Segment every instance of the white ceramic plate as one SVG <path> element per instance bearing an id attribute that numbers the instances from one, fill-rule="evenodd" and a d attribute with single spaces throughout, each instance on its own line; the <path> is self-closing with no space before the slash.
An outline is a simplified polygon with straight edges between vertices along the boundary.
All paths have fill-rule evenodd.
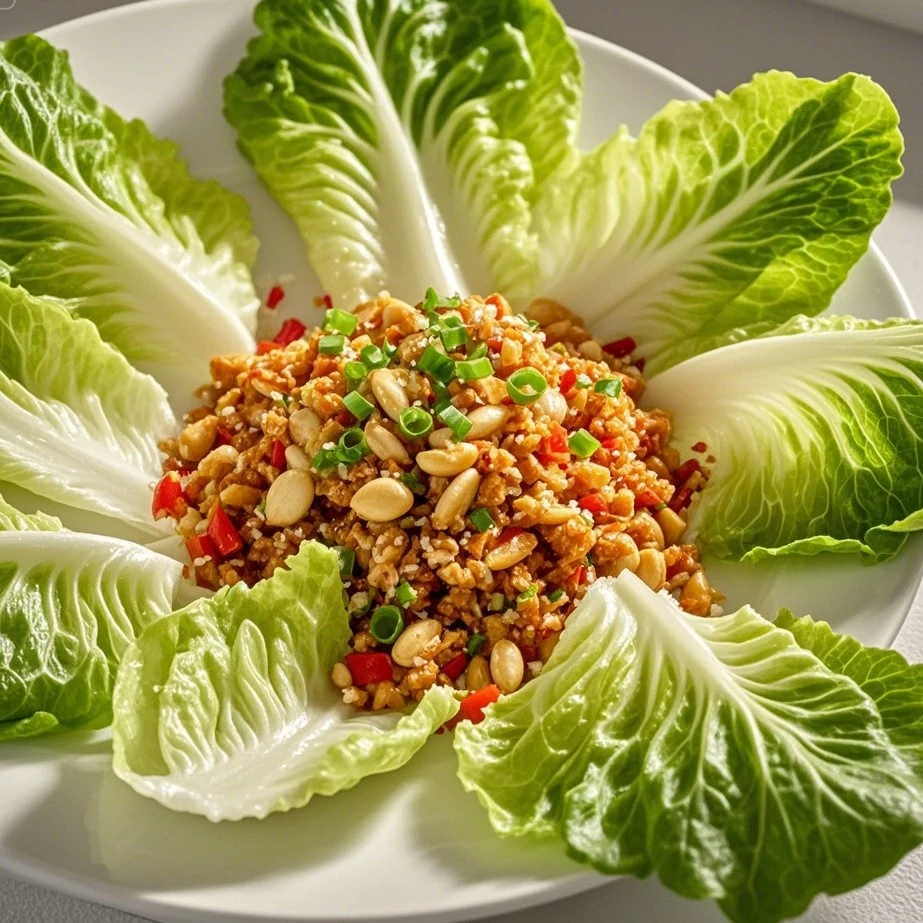
<path id="1" fill-rule="evenodd" d="M 215 826 L 198 817 L 174 814 L 134 794 L 110 772 L 108 737 L 100 734 L 6 744 L 0 752 L 0 868 L 34 882 L 170 923 L 191 921 L 464 920 L 545 901 L 594 886 L 603 880 L 562 859 L 552 846 L 537 848 L 494 838 L 473 796 L 466 796 L 455 779 L 449 737 L 438 738 L 402 772 L 370 779 L 333 799 L 316 798 L 306 809 L 263 821 Z M 126 7 L 51 29 L 48 38 L 70 50 L 79 80 L 124 114 L 142 117 L 158 132 L 179 139 L 196 172 L 222 180 L 251 199 L 263 248 L 260 272 L 267 282 L 285 272 L 298 275 L 286 303 L 310 304 L 318 285 L 304 263 L 301 245 L 290 222 L 266 194 L 235 149 L 232 134 L 221 116 L 220 80 L 239 61 L 250 27 L 251 0 L 161 0 Z M 782 604 L 826 618 L 870 644 L 889 645 L 903 620 L 916 588 L 923 547 L 916 541 L 899 559 L 872 570 L 844 560 L 770 566 L 713 568 L 715 584 L 730 592 L 731 602 L 750 601 L 767 613 Z M 576 35 L 587 66 L 583 143 L 596 144 L 623 122 L 635 129 L 670 98 L 701 96 L 696 88 L 645 59 L 587 35 Z M 910 314 L 906 300 L 880 253 L 873 250 L 857 267 L 837 298 L 837 310 L 873 317 Z"/>

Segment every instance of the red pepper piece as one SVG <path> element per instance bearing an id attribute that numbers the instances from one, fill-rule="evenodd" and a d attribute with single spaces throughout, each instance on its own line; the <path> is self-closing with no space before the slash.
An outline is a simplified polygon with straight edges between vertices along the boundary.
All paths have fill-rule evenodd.
<path id="1" fill-rule="evenodd" d="M 271 465 L 277 469 L 284 470 L 286 466 L 285 453 L 285 445 L 279 440 L 275 440 L 272 447 L 271 456 Z"/>
<path id="2" fill-rule="evenodd" d="M 486 341 L 491 351 L 497 351 L 501 349 L 503 341 L 503 338 L 501 334 L 494 334 Z"/>
<path id="3" fill-rule="evenodd" d="M 158 520 L 168 517 L 180 518 L 185 512 L 186 505 L 183 495 L 183 489 L 178 475 L 174 472 L 168 472 L 157 484 L 154 489 L 152 501 L 152 514 L 154 519 Z"/>
<path id="4" fill-rule="evenodd" d="M 606 344 L 602 347 L 605 352 L 616 358 L 621 358 L 630 355 L 637 347 L 637 342 L 630 336 Z"/>
<path id="5" fill-rule="evenodd" d="M 302 337 L 307 328 L 301 321 L 295 318 L 289 318 L 283 324 L 274 340 L 275 343 L 281 346 L 286 346 Z"/>
<path id="6" fill-rule="evenodd" d="M 266 303 L 266 307 L 270 309 L 275 309 L 285 296 L 285 291 L 281 286 L 275 285 L 270 290 L 267 296 Z"/>
<path id="7" fill-rule="evenodd" d="M 559 385 L 559 389 L 563 395 L 571 390 L 576 383 L 577 377 L 576 371 L 572 369 L 568 369 L 563 375 Z"/>
<path id="8" fill-rule="evenodd" d="M 595 516 L 608 512 L 608 505 L 602 496 L 597 493 L 585 495 L 577 500 L 577 502 L 581 509 L 588 510 Z"/>
<path id="9" fill-rule="evenodd" d="M 344 662 L 351 674 L 355 686 L 362 686 L 392 680 L 392 663 L 389 655 L 379 652 L 371 653 L 349 653 L 344 658 Z"/>
<path id="10" fill-rule="evenodd" d="M 187 551 L 192 561 L 202 558 L 207 558 L 218 559 L 219 555 L 210 537 L 206 534 L 197 534 L 186 539 L 185 543 Z"/>
<path id="11" fill-rule="evenodd" d="M 678 484 L 684 484 L 692 474 L 700 470 L 700 464 L 698 460 L 694 459 L 689 459 L 678 467 L 673 473 L 674 482 Z"/>
<path id="12" fill-rule="evenodd" d="M 699 441 L 691 446 L 691 450 L 698 453 L 703 453 L 707 451 L 707 445 L 704 441 Z"/>
<path id="13" fill-rule="evenodd" d="M 668 504 L 670 509 L 678 513 L 690 504 L 692 497 L 692 489 L 683 487 L 675 493 Z"/>
<path id="14" fill-rule="evenodd" d="M 654 508 L 663 503 L 662 498 L 650 490 L 645 489 L 635 497 L 635 508 Z"/>
<path id="15" fill-rule="evenodd" d="M 468 665 L 469 659 L 466 653 L 462 652 L 450 660 L 441 668 L 441 672 L 454 682 L 464 671 Z"/>
<path id="16" fill-rule="evenodd" d="M 279 344 L 274 341 L 259 341 L 257 345 L 257 355 L 264 355 L 274 350 L 279 348 Z"/>
<path id="17" fill-rule="evenodd" d="M 540 462 L 546 466 L 552 463 L 565 464 L 570 463 L 571 455 L 567 440 L 567 432 L 559 424 L 555 424 L 550 435 L 541 440 L 536 453 Z"/>
<path id="18" fill-rule="evenodd" d="M 477 691 L 470 693 L 461 701 L 458 713 L 446 723 L 445 728 L 451 729 L 464 720 L 477 724 L 484 719 L 484 708 L 497 701 L 500 695 L 497 685 L 489 685 Z"/>
<path id="19" fill-rule="evenodd" d="M 527 645 L 525 646 L 520 646 L 520 649 L 523 659 L 526 663 L 534 661 L 537 659 L 537 649 L 533 646 Z"/>
<path id="20" fill-rule="evenodd" d="M 524 532 L 523 528 L 512 526 L 507 526 L 499 536 L 497 542 L 497 546 L 505 544 Z"/>
<path id="21" fill-rule="evenodd" d="M 581 585 L 586 581 L 587 569 L 585 565 L 579 565 L 572 573 L 569 579 L 574 581 L 577 586 Z"/>
<path id="22" fill-rule="evenodd" d="M 329 310 L 333 308 L 333 300 L 330 294 L 325 293 L 322 300 L 325 308 Z"/>
<path id="23" fill-rule="evenodd" d="M 217 441 L 219 445 L 227 445 L 232 443 L 233 437 L 232 433 L 224 427 L 219 426 L 217 429 Z"/>
<path id="24" fill-rule="evenodd" d="M 618 443 L 619 441 L 617 437 L 613 437 L 601 441 L 601 447 L 607 450 L 607 451 L 614 452 L 618 451 Z"/>
<path id="25" fill-rule="evenodd" d="M 207 528 L 207 533 L 222 556 L 226 557 L 243 548 L 243 540 L 233 523 L 221 505 L 217 504 L 214 509 Z"/>
<path id="26" fill-rule="evenodd" d="M 638 359 L 634 362 L 635 367 L 637 368 L 639 372 L 643 372 L 646 364 L 646 359 L 642 357 Z"/>

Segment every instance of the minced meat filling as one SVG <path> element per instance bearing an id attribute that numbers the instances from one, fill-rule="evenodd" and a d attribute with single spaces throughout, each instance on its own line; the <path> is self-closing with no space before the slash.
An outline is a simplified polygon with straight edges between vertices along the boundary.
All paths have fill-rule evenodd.
<path id="1" fill-rule="evenodd" d="M 328 311 L 324 328 L 308 332 L 297 322 L 255 355 L 219 356 L 212 361 L 212 383 L 200 391 L 202 406 L 188 415 L 183 433 L 164 444 L 166 476 L 155 491 L 154 515 L 173 515 L 185 540 L 198 583 L 212 588 L 268 578 L 308 538 L 338 547 L 352 618 L 351 652 L 332 674 L 346 701 L 365 708 L 400 707 L 440 682 L 473 689 L 492 683 L 508 693 L 540 671 L 574 605 L 594 580 L 629 568 L 654 589 L 672 591 L 687 611 L 707 617 L 720 596 L 706 582 L 695 545 L 683 542 L 685 508 L 708 474 L 694 455 L 684 462 L 667 444 L 671 424 L 665 412 L 636 407 L 644 386 L 630 339 L 604 347 L 590 337 L 575 317 L 553 301 L 534 302 L 528 318 L 513 313 L 504 298 L 440 299 L 432 291 L 416 308 L 383 294 L 352 312 Z"/>

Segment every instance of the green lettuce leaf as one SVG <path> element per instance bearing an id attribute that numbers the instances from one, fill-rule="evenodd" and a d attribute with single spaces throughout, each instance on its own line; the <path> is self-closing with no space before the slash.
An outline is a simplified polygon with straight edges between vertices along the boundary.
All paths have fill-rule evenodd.
<path id="1" fill-rule="evenodd" d="M 121 354 L 100 339 L 98 331 L 89 321 L 73 318 L 62 306 L 32 296 L 23 289 L 0 286 L 0 481 L 14 484 L 40 496 L 124 522 L 153 535 L 161 535 L 165 529 L 152 521 L 150 483 L 160 476 L 161 456 L 156 444 L 174 433 L 176 425 L 165 394 L 152 378 L 133 369 Z"/>
<path id="2" fill-rule="evenodd" d="M 431 689 L 411 714 L 361 712 L 345 704 L 330 680 L 331 669 L 345 651 L 350 632 L 336 553 L 310 541 L 288 562 L 289 567 L 250 589 L 240 584 L 193 604 L 148 628 L 125 656 L 115 688 L 114 771 L 135 790 L 175 810 L 202 814 L 214 821 L 258 817 L 303 806 L 316 794 L 329 795 L 357 784 L 364 777 L 401 767 L 459 707 L 451 689 Z"/>
<path id="3" fill-rule="evenodd" d="M 875 702 L 881 715 L 884 729 L 923 783 L 923 664 L 911 664 L 897 651 L 866 647 L 850 636 L 836 633 L 829 624 L 805 616 L 797 620 L 789 610 L 780 610 L 774 624 L 792 633 L 799 645 L 812 653 L 831 670 L 852 680 Z"/>
<path id="4" fill-rule="evenodd" d="M 138 632 L 156 618 L 170 611 L 182 576 L 182 564 L 135 544 L 115 539 L 65 531 L 51 516 L 22 514 L 0 498 L 0 740 L 33 736 L 55 730 L 102 728 L 111 720 L 111 699 L 117 663 Z"/>
<path id="5" fill-rule="evenodd" d="M 891 182 L 900 175 L 903 145 L 896 110 L 884 90 L 867 78 L 850 73 L 830 83 L 769 71 L 730 92 L 702 102 L 672 102 L 645 124 L 636 140 L 624 130 L 583 158 L 581 165 L 546 185 L 534 214 L 541 245 L 541 276 L 518 294 L 549 296 L 577 309 L 603 340 L 629 335 L 635 338 L 651 372 L 661 370 L 687 357 L 767 331 L 798 313 L 819 314 L 868 245 L 870 236 L 892 202 Z"/>
<path id="6" fill-rule="evenodd" d="M 338 303 L 352 304 L 384 289 L 415 302 L 428 286 L 447 293 L 522 287 L 534 273 L 536 241 L 530 230 L 531 205 L 541 184 L 573 156 L 580 89 L 580 61 L 561 21 L 548 0 L 472 0 L 466 4 L 412 0 L 262 0 L 254 16 L 261 34 L 249 44 L 246 58 L 225 83 L 225 113 L 238 133 L 240 146 L 270 190 L 297 223 L 322 284 Z"/>
<path id="7" fill-rule="evenodd" d="M 909 764 L 885 732 L 876 703 L 851 680 L 838 675 L 797 644 L 790 632 L 773 626 L 747 606 L 730 615 L 704 619 L 686 614 L 667 596 L 654 593 L 627 571 L 613 581 L 598 581 L 573 613 L 549 662 L 535 680 L 491 706 L 480 724 L 461 723 L 455 732 L 461 782 L 486 806 L 493 828 L 503 835 L 560 835 L 572 856 L 608 874 L 656 875 L 670 888 L 687 897 L 715 899 L 730 919 L 743 923 L 771 923 L 802 912 L 816 894 L 844 892 L 884 873 L 923 839 L 923 791 Z"/>
<path id="8" fill-rule="evenodd" d="M 923 480 L 919 471 L 923 451 L 923 322 L 904 320 L 880 322 L 841 317 L 797 317 L 762 339 L 736 344 L 687 361 L 652 379 L 644 399 L 649 405 L 667 407 L 674 413 L 673 440 L 681 447 L 704 441 L 717 460 L 710 479 L 689 510 L 690 539 L 715 555 L 749 561 L 779 555 L 859 552 L 871 561 L 889 558 L 902 549 L 909 533 L 923 527 Z"/>
<path id="9" fill-rule="evenodd" d="M 246 203 L 216 183 L 194 180 L 172 142 L 156 138 L 140 121 L 124 121 L 76 84 L 66 54 L 35 35 L 0 43 L 0 218 L 5 232 L 0 236 L 0 257 L 12 282 L 35 294 L 56 297 L 70 310 L 95 322 L 104 338 L 167 387 L 173 396 L 185 400 L 208 375 L 208 360 L 216 353 L 250 350 L 258 303 L 248 272 L 257 254 Z"/>

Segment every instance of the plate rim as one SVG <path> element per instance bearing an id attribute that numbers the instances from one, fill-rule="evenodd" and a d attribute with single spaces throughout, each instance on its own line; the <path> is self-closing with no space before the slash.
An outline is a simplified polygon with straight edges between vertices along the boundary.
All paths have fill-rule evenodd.
<path id="1" fill-rule="evenodd" d="M 217 912 L 162 900 L 156 895 L 58 868 L 40 859 L 24 859 L 0 844 L 0 871 L 18 880 L 86 901 L 137 915 L 186 923 L 213 923 Z M 385 921 L 439 921 L 443 923 L 477 919 L 550 904 L 616 882 L 618 878 L 583 869 L 544 888 L 537 887 L 526 895 L 520 894 L 445 910 L 379 915 L 374 919 Z M 154 7 L 219 6 L 226 0 L 136 0 L 123 5 L 68 19 L 41 30 L 37 34 L 66 47 L 67 33 L 74 28 L 87 28 L 101 22 L 137 16 Z M 608 55 L 617 57 L 666 81 L 692 98 L 703 99 L 710 95 L 695 84 L 656 61 L 619 44 L 586 31 L 568 26 L 568 31 L 575 39 Z M 916 318 L 912 304 L 894 269 L 873 238 L 868 249 L 905 317 Z M 310 919 L 310 923 L 357 921 L 355 915 L 306 918 L 270 916 L 221 911 L 221 918 L 229 923 L 291 923 Z M 913 603 L 912 599 L 887 639 L 890 647 L 908 618 Z M 918 574 L 917 592 L 923 580 L 922 568 Z"/>

